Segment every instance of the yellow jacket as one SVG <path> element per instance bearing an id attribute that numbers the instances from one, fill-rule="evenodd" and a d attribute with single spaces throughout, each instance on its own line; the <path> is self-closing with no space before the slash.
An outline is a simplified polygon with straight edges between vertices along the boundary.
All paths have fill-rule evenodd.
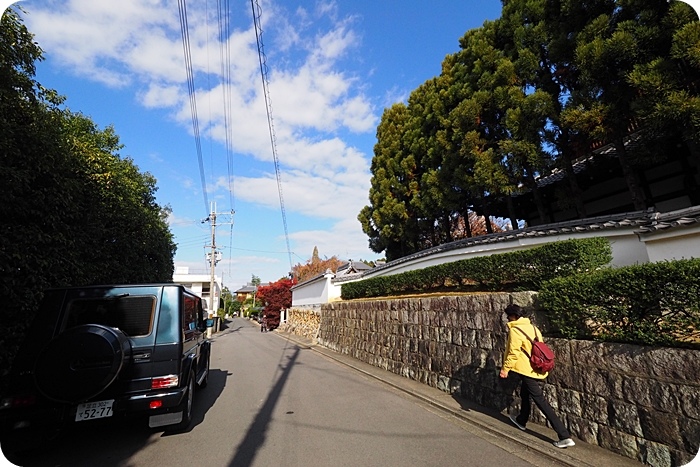
<path id="1" fill-rule="evenodd" d="M 514 328 L 518 327 L 534 340 L 536 334 L 540 341 L 542 341 L 542 337 L 538 330 L 532 325 L 529 318 L 521 317 L 516 320 L 508 322 L 509 332 L 506 343 L 503 365 L 502 369 L 507 372 L 512 371 L 530 377 L 538 379 L 543 379 L 547 377 L 548 373 L 541 374 L 534 372 L 530 364 L 528 355 L 531 355 L 532 349 L 532 344 L 522 333 Z M 523 351 L 527 352 L 527 356 Z"/>

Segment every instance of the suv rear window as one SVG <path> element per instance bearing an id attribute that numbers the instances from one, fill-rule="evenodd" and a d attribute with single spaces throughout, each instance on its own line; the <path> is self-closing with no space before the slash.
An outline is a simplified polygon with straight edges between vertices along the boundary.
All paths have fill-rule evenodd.
<path id="1" fill-rule="evenodd" d="M 99 324 L 120 329 L 124 334 L 133 337 L 149 335 L 152 331 L 154 314 L 156 306 L 156 296 L 133 296 L 79 299 L 74 299 L 70 301 L 67 307 L 65 323 L 65 329 L 85 324 Z"/>

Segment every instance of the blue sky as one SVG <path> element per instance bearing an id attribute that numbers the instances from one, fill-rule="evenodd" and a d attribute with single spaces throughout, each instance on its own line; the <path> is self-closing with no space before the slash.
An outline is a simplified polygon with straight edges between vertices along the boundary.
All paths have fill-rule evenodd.
<path id="1" fill-rule="evenodd" d="M 376 128 L 384 109 L 407 98 L 412 89 L 440 73 L 441 63 L 446 54 L 458 51 L 458 40 L 465 32 L 501 15 L 501 1 L 317 1 L 260 1 L 263 42 L 267 59 L 269 90 L 289 244 L 285 233 L 257 52 L 250 0 L 186 2 L 187 18 L 206 196 L 203 190 L 189 97 L 177 2 L 156 0 L 23 0 L 24 21 L 46 54 L 37 69 L 37 81 L 67 97 L 66 107 L 89 116 L 102 128 L 113 125 L 124 146 L 120 155 L 132 158 L 139 168 L 157 177 L 157 202 L 172 207 L 170 226 L 178 246 L 174 265 L 190 267 L 190 272 L 208 272 L 205 255 L 211 234 L 206 200 L 216 203 L 217 213 L 235 212 L 232 225 L 220 225 L 216 231 L 216 243 L 223 255 L 215 271 L 232 291 L 246 284 L 254 273 L 265 283 L 286 276 L 292 264 L 307 262 L 316 246 L 321 257 L 373 260 L 383 257 L 371 251 L 356 215 L 367 203 Z M 217 7 L 228 4 L 229 41 L 224 49 L 220 46 Z M 222 79 L 222 50 L 230 65 L 228 79 Z M 225 91 L 230 98 L 229 114 L 223 104 Z M 229 221 L 232 216 L 220 215 L 219 222 Z"/>
<path id="2" fill-rule="evenodd" d="M 458 40 L 465 32 L 501 15 L 501 2 L 496 0 L 428 0 L 260 1 L 273 118 L 288 236 L 285 234 L 249 0 L 187 2 L 187 19 L 203 168 L 200 172 L 192 121 L 177 2 L 160 0 L 23 0 L 24 21 L 46 54 L 37 71 L 37 81 L 67 97 L 66 106 L 92 118 L 101 128 L 112 124 L 125 147 L 120 153 L 133 159 L 138 168 L 157 177 L 157 201 L 172 208 L 170 223 L 178 248 L 174 264 L 201 273 L 208 271 L 204 248 L 211 243 L 207 201 L 216 203 L 217 213 L 235 212 L 233 225 L 221 225 L 215 232 L 223 256 L 215 271 L 232 291 L 246 284 L 255 274 L 265 283 L 286 276 L 292 264 L 305 263 L 316 245 L 321 257 L 373 260 L 383 257 L 371 251 L 356 216 L 368 200 L 375 132 L 384 108 L 407 99 L 411 91 L 438 74 L 445 55 L 458 51 Z M 220 47 L 217 5 L 228 5 L 228 38 L 225 48 Z M 228 79 L 222 79 L 222 49 L 230 64 Z M 230 107 L 223 105 L 225 95 L 230 96 Z"/>

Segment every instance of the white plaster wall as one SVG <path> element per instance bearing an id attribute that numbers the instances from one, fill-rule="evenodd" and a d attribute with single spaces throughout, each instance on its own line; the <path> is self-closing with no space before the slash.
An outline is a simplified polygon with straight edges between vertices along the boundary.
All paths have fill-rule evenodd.
<path id="1" fill-rule="evenodd" d="M 681 230 L 682 231 L 675 230 L 670 233 L 658 234 L 646 236 L 642 238 L 648 252 L 650 262 L 658 262 L 668 260 L 672 260 L 696 258 L 700 258 L 700 226 L 694 228 Z"/>
<path id="2" fill-rule="evenodd" d="M 296 287 L 292 291 L 292 305 L 293 307 L 318 304 L 323 303 L 328 303 L 329 293 L 329 287 L 332 275 L 326 275 L 324 278 Z"/>
<path id="3" fill-rule="evenodd" d="M 210 285 L 211 277 L 210 275 L 202 274 L 173 274 L 173 282 L 177 284 L 187 284 L 190 290 L 205 300 L 207 312 L 215 314 L 217 310 L 210 309 L 212 301 L 210 300 L 209 293 L 203 293 L 203 284 Z M 215 275 L 214 290 L 214 302 L 218 304 L 218 300 L 221 295 L 221 278 Z"/>
<path id="4" fill-rule="evenodd" d="M 620 267 L 649 262 L 649 255 L 645 244 L 639 238 L 636 234 L 631 233 L 627 235 L 612 236 L 608 237 L 612 250 L 613 261 L 611 265 L 615 267 Z"/>
<path id="5" fill-rule="evenodd" d="M 341 294 L 341 286 L 340 284 L 336 284 L 331 280 L 329 281 L 328 292 L 328 302 L 332 302 L 335 301 L 340 300 Z"/>
<path id="6" fill-rule="evenodd" d="M 365 278 L 392 275 L 408 271 L 460 260 L 495 254 L 499 254 L 536 247 L 546 244 L 576 238 L 588 238 L 601 236 L 601 232 L 595 231 L 587 231 L 578 233 L 564 233 L 556 235 L 515 239 L 496 243 L 480 244 L 443 252 L 401 263 L 393 267 L 389 267 L 365 276 Z M 614 235 L 606 235 L 611 244 L 613 255 L 612 266 L 622 266 L 645 262 L 649 260 L 645 245 L 639 239 L 632 228 L 615 230 Z"/>
<path id="7" fill-rule="evenodd" d="M 366 274 L 364 278 L 386 276 L 469 258 L 503 253 L 540 246 L 549 243 L 575 238 L 586 238 L 604 236 L 610 241 L 613 259 L 610 266 L 617 267 L 667 260 L 695 257 L 700 257 L 700 224 L 696 227 L 682 230 L 675 229 L 670 233 L 655 233 L 641 236 L 635 233 L 636 227 L 618 228 L 611 231 L 602 231 L 590 230 L 579 232 L 537 237 L 521 238 L 495 243 L 481 244 L 435 253 L 429 256 L 418 258 L 379 270 L 375 273 Z M 315 305 L 340 300 L 341 285 L 350 281 L 334 283 L 328 275 L 326 279 L 293 290 L 293 306 Z"/>

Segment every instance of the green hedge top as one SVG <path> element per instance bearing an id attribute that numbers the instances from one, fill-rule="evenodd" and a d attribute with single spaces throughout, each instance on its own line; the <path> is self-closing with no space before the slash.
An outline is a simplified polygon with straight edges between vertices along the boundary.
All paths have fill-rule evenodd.
<path id="1" fill-rule="evenodd" d="M 589 274 L 555 278 L 543 285 L 538 295 L 540 308 L 545 312 L 551 328 L 549 333 L 567 338 L 589 339 L 650 345 L 700 347 L 700 259 L 690 259 L 605 269 Z"/>
<path id="2" fill-rule="evenodd" d="M 574 239 L 550 243 L 537 247 L 506 253 L 471 258 L 447 263 L 393 275 L 370 278 L 341 285 L 341 298 L 346 300 L 353 299 L 447 290 L 451 289 L 458 290 L 488 291 L 521 289 L 538 290 L 543 283 L 553 278 L 596 270 L 612 261 L 611 248 L 606 238 L 597 238 Z"/>

